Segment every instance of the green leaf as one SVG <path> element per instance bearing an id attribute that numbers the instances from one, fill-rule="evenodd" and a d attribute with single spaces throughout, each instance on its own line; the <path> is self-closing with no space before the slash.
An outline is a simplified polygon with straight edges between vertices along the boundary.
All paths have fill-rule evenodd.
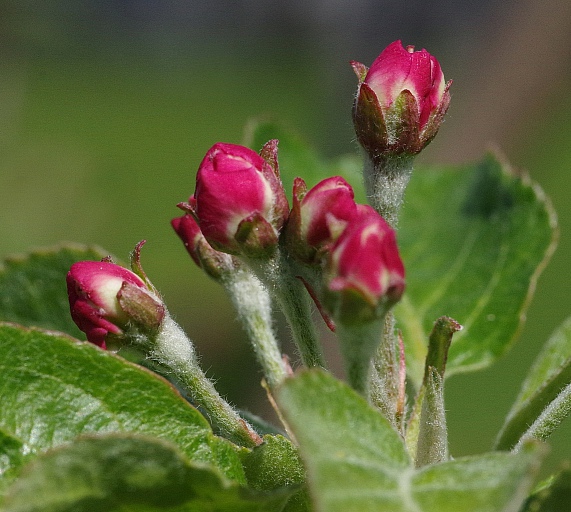
<path id="1" fill-rule="evenodd" d="M 277 398 L 287 422 L 299 444 L 301 454 L 306 466 L 311 495 L 317 512 L 515 512 L 521 508 L 538 468 L 541 452 L 535 444 L 527 445 L 517 454 L 497 453 L 465 458 L 433 465 L 415 470 L 399 435 L 390 427 L 389 423 L 358 394 L 330 375 L 318 370 L 302 372 L 286 382 L 278 392 Z"/>
<path id="2" fill-rule="evenodd" d="M 66 337 L 9 325 L 0 325 L 0 397 L 0 467 L 6 471 L 21 464 L 25 458 L 72 440 L 79 435 L 87 433 L 118 432 L 132 432 L 154 436 L 174 442 L 191 460 L 213 464 L 227 477 L 243 483 L 245 478 L 235 447 L 228 442 L 214 436 L 205 418 L 193 407 L 165 380 L 153 373 L 92 345 Z"/>
<path id="3" fill-rule="evenodd" d="M 227 480 L 210 467 L 190 462 L 172 445 L 156 439 L 129 435 L 108 435 L 100 437 L 83 438 L 42 455 L 24 469 L 20 478 L 9 488 L 3 508 L 3 512 L 90 512 L 95 511 L 118 512 L 135 511 L 139 512 L 168 511 L 264 512 L 281 511 L 287 497 L 286 493 L 261 494 L 249 491 Z"/>
<path id="4" fill-rule="evenodd" d="M 309 499 L 305 485 L 305 473 L 297 450 L 290 441 L 281 435 L 265 435 L 263 444 L 255 448 L 243 458 L 244 469 L 249 487 L 258 490 L 271 491 L 283 488 L 296 488 L 295 494 L 291 497 L 285 510 L 290 512 L 297 511 L 311 511 Z"/>
<path id="5" fill-rule="evenodd" d="M 407 272 L 407 291 L 394 311 L 406 345 L 408 369 L 413 382 L 418 386 L 422 377 L 428 335 L 436 318 L 446 315 L 455 318 L 465 328 L 456 334 L 449 353 L 447 375 L 482 368 L 493 362 L 506 351 L 519 333 L 540 271 L 554 248 L 556 221 L 550 205 L 540 189 L 524 175 L 516 173 L 489 155 L 480 164 L 459 169 L 416 169 L 406 194 L 398 231 L 399 244 Z"/>
<path id="6" fill-rule="evenodd" d="M 419 467 L 439 462 L 443 462 L 449 459 L 448 444 L 448 437 L 444 398 L 443 376 L 433 367 L 429 367 L 422 385 L 424 389 L 422 393 L 422 404 L 420 421 L 419 426 L 418 441 L 414 450 L 416 468 Z"/>
<path id="7" fill-rule="evenodd" d="M 412 471 L 411 462 L 401 438 L 381 414 L 369 406 L 363 398 L 347 386 L 324 372 L 314 370 L 304 372 L 286 381 L 277 394 L 278 403 L 290 428 L 299 444 L 302 457 L 305 461 L 311 494 L 318 511 L 339 512 L 382 510 L 379 506 L 392 507 L 387 509 L 397 512 L 401 501 L 398 493 L 400 472 Z"/>
<path id="8" fill-rule="evenodd" d="M 539 469 L 539 465 L 545 451 L 541 445 L 531 444 L 517 454 L 499 452 L 469 457 L 464 457 L 453 461 L 426 467 L 412 476 L 409 483 L 413 500 L 417 508 L 403 510 L 431 512 L 516 512 L 520 510 L 527 496 Z"/>
<path id="9" fill-rule="evenodd" d="M 547 440 L 551 435 L 571 413 L 571 382 L 560 392 L 554 400 L 550 402 L 537 419 L 529 427 L 521 437 L 514 448 L 514 451 L 519 450 L 522 444 L 532 439 L 543 441 Z"/>
<path id="10" fill-rule="evenodd" d="M 18 439 L 0 429 L 0 496 L 4 494 L 6 487 L 15 476 L 18 468 L 23 464 L 25 459 L 22 448 L 22 442 Z"/>
<path id="11" fill-rule="evenodd" d="M 55 248 L 35 251 L 25 256 L 8 258 L 0 270 L 0 321 L 19 323 L 25 326 L 58 330 L 83 339 L 84 336 L 71 319 L 66 284 L 66 275 L 74 262 L 84 260 L 98 260 L 110 254 L 99 248 L 68 244 Z"/>
<path id="12" fill-rule="evenodd" d="M 508 449 L 515 445 L 527 429 L 558 396 L 565 387 L 571 383 L 571 318 L 568 318 L 551 336 L 538 357 L 523 384 L 518 397 L 514 403 L 508 415 L 496 442 L 498 449 Z"/>
<path id="13" fill-rule="evenodd" d="M 425 362 L 425 368 L 422 385 L 418 392 L 408 423 L 405 439 L 417 467 L 448 460 L 448 439 L 445 404 L 444 399 L 444 375 L 448 352 L 453 336 L 461 327 L 456 321 L 448 317 L 442 317 L 436 321 L 429 337 L 428 352 Z"/>

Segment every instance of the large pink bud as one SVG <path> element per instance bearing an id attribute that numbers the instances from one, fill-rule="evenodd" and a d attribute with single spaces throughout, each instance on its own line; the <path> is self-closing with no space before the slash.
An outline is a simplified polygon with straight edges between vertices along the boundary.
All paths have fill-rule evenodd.
<path id="1" fill-rule="evenodd" d="M 133 328 L 150 331 L 158 328 L 165 314 L 164 307 L 159 298 L 150 290 L 142 279 L 134 273 L 116 264 L 106 261 L 83 261 L 72 264 L 66 278 L 71 315 L 75 323 L 87 336 L 87 340 L 105 349 L 110 337 L 120 338 L 125 334 L 124 330 Z"/>
<path id="2" fill-rule="evenodd" d="M 359 214 L 346 228 L 331 248 L 325 271 L 325 302 L 334 319 L 346 323 L 356 323 L 380 317 L 402 296 L 404 289 L 404 267 L 399 254 L 394 230 L 371 207 L 359 204 Z"/>
<path id="3" fill-rule="evenodd" d="M 436 59 L 425 50 L 415 51 L 413 46 L 403 47 L 400 40 L 392 43 L 381 53 L 369 68 L 358 62 L 351 63 L 359 79 L 359 85 L 353 109 L 353 118 L 358 140 L 371 157 L 376 158 L 384 155 L 415 154 L 419 152 L 435 137 L 450 103 L 449 89 L 451 82 L 446 83 L 440 65 Z"/>
<path id="4" fill-rule="evenodd" d="M 232 254 L 246 254 L 252 256 L 262 256 L 277 246 L 279 233 L 288 215 L 289 208 L 277 167 L 277 141 L 270 141 L 262 150 L 262 156 L 248 148 L 233 144 L 217 143 L 207 153 L 200 166 L 197 174 L 195 198 L 195 212 L 201 230 L 207 240 L 215 249 Z"/>
<path id="5" fill-rule="evenodd" d="M 296 259 L 309 264 L 319 263 L 320 258 L 345 228 L 350 219 L 356 215 L 357 209 L 354 199 L 354 193 L 352 188 L 342 177 L 334 176 L 323 180 L 308 191 L 305 182 L 300 178 L 295 178 L 293 193 L 293 206 L 285 230 L 286 243 L 289 251 Z"/>

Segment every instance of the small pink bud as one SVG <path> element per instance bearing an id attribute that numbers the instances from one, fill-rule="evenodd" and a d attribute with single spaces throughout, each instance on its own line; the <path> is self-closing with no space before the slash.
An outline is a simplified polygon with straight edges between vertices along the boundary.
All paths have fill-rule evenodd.
<path id="1" fill-rule="evenodd" d="M 377 58 L 368 70 L 363 64 L 356 62 L 351 63 L 359 79 L 359 85 L 353 109 L 353 119 L 358 139 L 363 148 L 374 158 L 385 155 L 415 154 L 419 152 L 435 137 L 450 103 L 449 89 L 451 82 L 446 83 L 440 66 L 437 60 L 425 50 L 415 51 L 413 46 L 403 47 L 400 41 L 394 41 Z"/>
<path id="2" fill-rule="evenodd" d="M 336 176 L 325 179 L 308 191 L 305 182 L 300 178 L 295 179 L 293 193 L 293 206 L 285 230 L 286 243 L 290 253 L 300 261 L 310 264 L 317 263 L 320 257 L 338 237 L 345 228 L 350 219 L 356 215 L 357 209 L 354 199 L 354 193 L 352 188 L 342 177 Z"/>
<path id="3" fill-rule="evenodd" d="M 261 256 L 270 252 L 276 247 L 280 230 L 285 222 L 289 211 L 287 200 L 277 169 L 277 141 L 270 141 L 262 150 L 263 157 L 248 148 L 233 144 L 217 143 L 207 153 L 200 166 L 197 174 L 195 198 L 196 202 L 196 214 L 200 228 L 206 239 L 215 249 L 232 254 L 247 254 L 251 256 Z"/>
<path id="4" fill-rule="evenodd" d="M 385 312 L 400 299 L 404 290 L 404 267 L 399 255 L 394 230 L 371 207 L 360 205 L 359 214 L 346 228 L 331 248 L 325 271 L 326 280 L 325 303 L 335 319 L 345 323 L 351 323 L 370 320 Z"/>
<path id="5" fill-rule="evenodd" d="M 83 261 L 73 264 L 67 275 L 67 287 L 72 319 L 87 336 L 87 340 L 105 349 L 110 337 L 121 337 L 132 324 L 147 330 L 157 329 L 162 321 L 165 311 L 162 303 L 147 287 L 143 280 L 132 272 L 109 261 Z"/>
<path id="6" fill-rule="evenodd" d="M 181 217 L 172 219 L 171 224 L 173 228 L 182 241 L 193 261 L 209 275 L 217 281 L 224 275 L 235 270 L 236 263 L 231 255 L 213 249 L 206 240 L 192 214 L 186 214 Z"/>

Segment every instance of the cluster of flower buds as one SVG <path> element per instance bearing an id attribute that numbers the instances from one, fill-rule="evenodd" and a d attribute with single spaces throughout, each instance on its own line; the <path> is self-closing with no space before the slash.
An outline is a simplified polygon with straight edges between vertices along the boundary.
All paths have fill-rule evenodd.
<path id="1" fill-rule="evenodd" d="M 325 307 L 335 320 L 348 324 L 364 322 L 378 318 L 392 305 L 399 300 L 404 290 L 404 267 L 400 258 L 394 231 L 375 210 L 368 206 L 355 203 L 353 189 L 343 178 L 336 176 L 322 181 L 306 192 L 305 183 L 300 179 L 294 187 L 294 204 L 285 232 L 285 245 L 291 255 L 301 263 L 319 268 L 322 273 L 321 291 L 317 294 L 323 298 Z"/>
<path id="2" fill-rule="evenodd" d="M 154 289 L 135 273 L 112 262 L 108 258 L 101 261 L 81 261 L 72 265 L 67 275 L 67 286 L 72 318 L 79 328 L 85 333 L 89 341 L 103 348 L 116 349 L 125 344 L 126 340 L 142 334 L 151 334 L 157 332 L 165 316 L 165 307 Z"/>
<path id="3" fill-rule="evenodd" d="M 311 269 L 309 287 L 315 300 L 322 303 L 334 318 L 346 324 L 376 318 L 401 297 L 404 287 L 404 268 L 399 256 L 393 230 L 372 208 L 355 203 L 353 189 L 343 178 L 337 176 L 325 179 L 309 190 L 302 178 L 295 179 L 291 212 L 280 177 L 277 154 L 277 140 L 270 140 L 259 153 L 243 146 L 219 142 L 208 150 L 198 169 L 195 192 L 186 203 L 179 204 L 186 214 L 172 220 L 172 225 L 194 261 L 213 278 L 220 280 L 247 262 L 270 260 L 276 253 L 283 254 L 302 269 Z M 415 51 L 396 40 L 382 52 L 369 68 L 357 62 L 351 62 L 360 82 L 353 109 L 353 118 L 358 140 L 372 160 L 394 156 L 410 156 L 419 152 L 436 135 L 451 98 L 438 61 L 425 50 Z M 68 273 L 68 287 L 73 319 L 93 343 L 103 346 L 110 340 L 133 330 L 154 330 L 162 321 L 166 311 L 156 291 L 134 266 L 135 274 L 108 261 L 76 263 Z M 375 203 L 376 211 L 386 211 Z"/>
<path id="4" fill-rule="evenodd" d="M 293 206 L 290 212 L 279 174 L 277 160 L 277 141 L 269 141 L 259 154 L 242 146 L 218 143 L 210 149 L 199 167 L 195 193 L 188 202 L 178 205 L 188 211 L 184 216 L 173 219 L 172 225 L 195 262 L 214 278 L 233 270 L 232 255 L 261 258 L 268 257 L 278 247 L 303 266 L 315 268 L 324 278 L 313 299 L 326 298 L 325 305 L 334 317 L 344 321 L 353 318 L 363 320 L 375 317 L 399 299 L 404 287 L 404 269 L 398 253 L 394 232 L 372 208 L 356 204 L 352 187 L 340 176 L 325 179 L 309 190 L 301 177 L 294 181 Z"/>
<path id="5" fill-rule="evenodd" d="M 413 155 L 421 151 L 436 135 L 449 105 L 450 99 L 449 89 L 451 82 L 446 83 L 440 66 L 437 60 L 425 50 L 415 51 L 413 46 L 402 47 L 401 41 L 395 41 L 382 52 L 369 68 L 358 62 L 351 63 L 360 82 L 353 109 L 353 121 L 359 142 L 372 159 L 404 154 Z"/>
<path id="6" fill-rule="evenodd" d="M 369 68 L 355 61 L 351 64 L 360 81 L 353 109 L 353 119 L 358 141 L 367 153 L 364 172 L 367 195 L 374 208 L 355 203 L 353 188 L 340 176 L 328 177 L 309 190 L 303 178 L 295 178 L 291 211 L 280 176 L 276 140 L 267 142 L 259 153 L 238 144 L 218 143 L 210 148 L 198 168 L 194 195 L 178 205 L 185 213 L 170 222 L 196 264 L 226 287 L 241 314 L 270 386 L 279 384 L 291 370 L 284 360 L 272 330 L 270 293 L 281 307 L 292 328 L 293 337 L 306 366 L 323 366 L 310 304 L 302 289 L 304 284 L 330 327 L 337 325 L 348 378 L 354 388 L 368 396 L 370 364 L 380 342 L 389 347 L 395 341 L 385 327 L 387 310 L 401 298 L 404 290 L 404 267 L 400 258 L 394 232 L 402 199 L 412 168 L 410 161 L 435 137 L 451 99 L 438 61 L 425 50 L 417 52 L 396 40 L 383 51 Z M 106 259 L 100 262 L 85 261 L 74 264 L 66 277 L 72 318 L 91 343 L 113 350 L 133 344 L 191 388 L 191 393 L 212 419 L 213 423 L 246 446 L 256 445 L 262 440 L 218 394 L 198 366 L 191 343 L 168 314 L 159 295 L 140 266 L 140 243 L 133 253 L 130 271 Z M 391 350 L 385 350 L 386 368 L 394 364 Z"/>

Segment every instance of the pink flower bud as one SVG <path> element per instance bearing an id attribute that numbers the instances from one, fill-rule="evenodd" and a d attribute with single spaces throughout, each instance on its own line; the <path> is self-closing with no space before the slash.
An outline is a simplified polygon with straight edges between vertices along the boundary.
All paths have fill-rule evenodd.
<path id="1" fill-rule="evenodd" d="M 217 251 L 210 246 L 206 240 L 195 219 L 191 214 L 186 214 L 180 217 L 171 220 L 171 225 L 182 241 L 195 263 L 214 279 L 218 280 L 225 274 L 234 271 L 236 267 L 236 263 L 233 258 L 228 254 Z"/>
<path id="2" fill-rule="evenodd" d="M 393 229 L 370 206 L 360 205 L 359 214 L 347 227 L 339 237 L 331 249 L 325 272 L 326 279 L 325 302 L 335 319 L 345 323 L 351 323 L 370 320 L 378 317 L 400 299 L 404 290 L 404 267 L 400 258 Z"/>
<path id="3" fill-rule="evenodd" d="M 215 144 L 207 153 L 198 170 L 195 195 L 196 201 L 196 215 L 202 232 L 207 240 L 215 249 L 232 254 L 244 253 L 253 256 L 260 256 L 272 250 L 277 244 L 279 233 L 288 215 L 289 207 L 277 169 L 277 141 L 270 141 L 262 151 L 264 158 L 250 149 L 239 145 L 219 143 Z"/>
<path id="4" fill-rule="evenodd" d="M 401 41 L 395 41 L 385 48 L 369 68 L 358 62 L 351 63 L 359 79 L 359 87 L 353 109 L 353 118 L 358 140 L 365 150 L 372 156 L 380 156 L 390 154 L 417 154 L 433 139 L 437 132 L 449 105 L 450 99 L 449 89 L 451 82 L 446 83 L 440 66 L 437 60 L 425 50 L 415 51 L 413 46 L 402 47 Z"/>
<path id="5" fill-rule="evenodd" d="M 322 181 L 308 191 L 305 182 L 300 178 L 295 178 L 293 193 L 293 206 L 285 230 L 286 243 L 290 253 L 300 261 L 310 264 L 317 263 L 320 257 L 338 237 L 345 228 L 350 219 L 356 215 L 357 209 L 354 199 L 354 193 L 352 188 L 342 177 L 336 176 Z"/>
<path id="6" fill-rule="evenodd" d="M 105 349 L 109 334 L 120 338 L 130 326 L 138 326 L 148 330 L 158 328 L 164 316 L 164 305 L 147 287 L 143 280 L 131 271 L 108 261 L 82 261 L 73 264 L 66 278 L 71 315 L 75 323 L 87 336 L 87 340 Z"/>

